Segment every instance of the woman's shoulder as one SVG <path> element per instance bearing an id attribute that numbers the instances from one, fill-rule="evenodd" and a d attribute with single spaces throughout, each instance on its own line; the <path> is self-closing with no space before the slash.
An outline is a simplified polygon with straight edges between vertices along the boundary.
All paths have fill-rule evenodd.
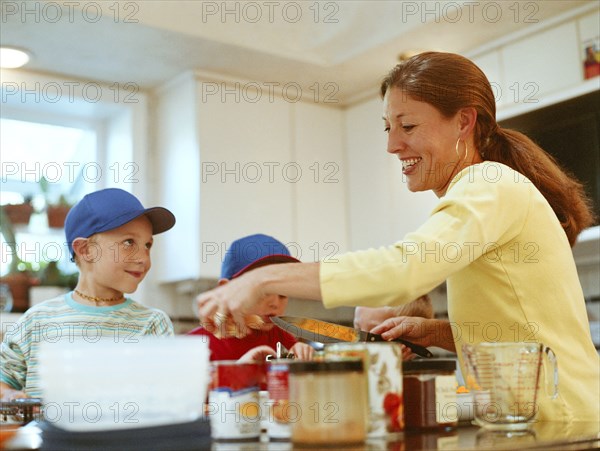
<path id="1" fill-rule="evenodd" d="M 448 192 L 468 192 L 487 191 L 515 193 L 530 191 L 534 186 L 532 182 L 526 177 L 505 164 L 493 161 L 486 161 L 468 167 L 459 172 L 451 182 Z"/>

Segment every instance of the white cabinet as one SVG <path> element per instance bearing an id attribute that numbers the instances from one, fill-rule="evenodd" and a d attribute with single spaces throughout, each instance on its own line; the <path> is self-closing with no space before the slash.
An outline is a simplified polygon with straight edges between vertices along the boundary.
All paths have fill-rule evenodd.
<path id="1" fill-rule="evenodd" d="M 200 173 L 200 158 L 196 125 L 195 82 L 191 73 L 177 79 L 157 93 L 153 119 L 156 151 L 156 168 L 157 180 L 154 189 L 158 204 L 167 207 L 174 213 L 176 220 L 174 228 L 155 239 L 152 274 L 156 275 L 158 281 L 172 281 L 198 277 L 200 268 L 200 252 L 199 217 L 200 193 L 199 187 Z"/>
<path id="2" fill-rule="evenodd" d="M 241 99 L 238 103 L 234 96 L 224 97 L 214 95 L 204 99 L 197 97 L 197 128 L 199 136 L 200 177 L 192 187 L 200 190 L 200 225 L 196 232 L 200 237 L 200 275 L 218 275 L 223 256 L 231 241 L 245 235 L 256 233 L 270 234 L 285 242 L 293 241 L 293 181 L 296 175 L 292 166 L 290 105 L 279 98 L 273 98 L 271 103 L 267 95 L 252 103 Z M 197 80 L 198 91 L 202 92 L 204 80 Z"/>
<path id="3" fill-rule="evenodd" d="M 534 101 L 542 96 L 577 84 L 582 81 L 582 65 L 579 55 L 579 44 L 575 21 L 571 21 L 558 26 L 527 37 L 505 46 L 500 50 L 504 72 L 504 84 L 503 88 L 509 95 L 503 97 L 503 103 L 518 103 Z"/>
<path id="4" fill-rule="evenodd" d="M 321 259 L 333 251 L 345 251 L 347 246 L 345 223 L 346 215 L 342 137 L 342 111 L 324 106 L 291 101 L 286 98 L 252 90 L 252 84 L 216 82 L 189 74 L 179 78 L 161 90 L 157 97 L 157 141 L 164 159 L 159 163 L 161 202 L 173 210 L 178 220 L 173 232 L 164 236 L 164 246 L 159 247 L 160 258 L 155 258 L 163 281 L 218 277 L 223 256 L 232 240 L 254 233 L 269 234 L 288 244 L 292 253 L 306 261 Z"/>
<path id="5" fill-rule="evenodd" d="M 541 24 L 532 25 L 533 29 L 523 30 L 512 35 L 505 36 L 498 41 L 486 44 L 484 48 L 467 55 L 471 59 L 482 69 L 490 81 L 495 94 L 498 112 L 498 121 L 593 91 L 598 89 L 598 79 L 584 80 L 583 67 L 583 54 L 584 44 L 597 40 L 600 35 L 600 23 L 598 19 L 598 11 L 590 4 L 583 12 L 563 18 L 554 18 L 552 24 Z"/>

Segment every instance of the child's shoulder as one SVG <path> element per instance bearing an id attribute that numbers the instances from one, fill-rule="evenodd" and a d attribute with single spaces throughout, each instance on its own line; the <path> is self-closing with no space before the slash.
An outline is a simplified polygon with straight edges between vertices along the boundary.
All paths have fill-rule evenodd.
<path id="1" fill-rule="evenodd" d="M 162 310 L 158 308 L 148 306 L 134 300 L 130 298 L 128 298 L 127 308 L 131 314 L 135 315 L 144 316 L 151 316 L 168 317 L 168 315 Z"/>
<path id="2" fill-rule="evenodd" d="M 20 317 L 19 321 L 42 320 L 52 318 L 70 308 L 65 299 L 66 294 L 64 294 L 54 298 L 41 302 L 31 307 Z"/>
<path id="3" fill-rule="evenodd" d="M 40 311 L 45 311 L 50 309 L 54 310 L 54 309 L 68 306 L 66 299 L 67 294 L 63 294 L 39 303 L 29 308 L 25 313 L 34 313 Z"/>

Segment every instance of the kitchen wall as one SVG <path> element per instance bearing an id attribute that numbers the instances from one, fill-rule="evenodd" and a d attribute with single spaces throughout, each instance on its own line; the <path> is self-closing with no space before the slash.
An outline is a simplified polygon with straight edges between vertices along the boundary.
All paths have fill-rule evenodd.
<path id="1" fill-rule="evenodd" d="M 236 81 L 195 74 L 185 79 L 180 86 L 171 85 L 163 92 L 159 107 L 173 102 L 187 112 L 192 109 L 197 122 L 191 124 L 189 116 L 181 119 L 195 141 L 189 148 L 192 165 L 207 163 L 223 163 L 231 169 L 235 163 L 296 161 L 306 169 L 311 162 L 334 163 L 339 170 L 333 185 L 304 180 L 305 184 L 275 183 L 254 186 L 221 178 L 204 174 L 181 178 L 163 161 L 159 166 L 167 169 L 168 184 L 163 184 L 163 200 L 170 205 L 177 205 L 177 193 L 189 191 L 192 202 L 201 204 L 194 216 L 182 230 L 189 230 L 192 236 L 172 235 L 166 240 L 168 249 L 183 248 L 184 243 L 202 257 L 193 261 L 193 255 L 174 254 L 169 258 L 190 263 L 177 265 L 165 258 L 167 269 L 159 271 L 172 282 L 179 276 L 189 280 L 182 284 L 165 284 L 171 295 L 180 298 L 172 308 L 176 317 L 192 310 L 192 299 L 196 293 L 212 286 L 222 254 L 204 255 L 201 250 L 211 243 L 227 244 L 234 237 L 264 229 L 286 241 L 301 242 L 305 260 L 316 260 L 316 251 L 307 251 L 313 243 L 318 243 L 322 258 L 323 243 L 333 243 L 338 251 L 384 246 L 400 239 L 423 222 L 437 201 L 433 193 L 409 193 L 403 183 L 400 164 L 386 152 L 386 139 L 381 120 L 381 103 L 374 85 L 373 95 L 344 108 L 301 102 L 291 103 L 279 98 L 271 102 L 229 102 L 218 96 L 201 97 L 211 83 L 226 83 L 231 92 Z M 579 10 L 550 22 L 533 25 L 525 32 L 514 34 L 475 50 L 469 55 L 484 69 L 496 89 L 500 117 L 508 117 L 596 88 L 593 81 L 583 82 L 580 42 L 599 32 L 594 12 Z M 578 255 L 581 245 L 575 249 L 585 294 L 596 293 L 600 272 L 595 244 L 598 240 L 592 230 L 591 239 L 585 246 L 592 249 L 592 257 L 582 260 Z M 291 302 L 290 312 L 350 322 L 353 310 L 325 311 L 317 303 Z M 442 285 L 432 293 L 437 313 L 445 314 L 445 290 Z M 176 108 L 161 116 L 161 121 L 178 123 Z M 228 209 L 227 200 L 235 199 L 239 221 Z M 194 232 L 193 221 L 199 221 L 199 232 Z M 183 105 L 169 97 L 188 100 Z M 190 97 L 195 97 L 195 107 L 190 106 Z M 176 95 L 182 88 L 188 95 Z M 173 136 L 173 143 L 183 138 Z M 171 139 L 166 132 L 165 143 Z"/>
<path id="2" fill-rule="evenodd" d="M 148 204 L 169 206 L 177 216 L 177 227 L 157 238 L 152 271 L 136 296 L 146 304 L 162 308 L 175 318 L 193 318 L 193 298 L 197 293 L 214 286 L 223 253 L 233 238 L 256 232 L 270 233 L 291 245 L 293 252 L 305 261 L 321 260 L 349 250 L 389 245 L 424 221 L 436 201 L 433 193 L 409 193 L 403 183 L 400 164 L 386 152 L 386 139 L 381 120 L 381 103 L 374 85 L 373 94 L 351 105 L 341 106 L 323 99 L 294 101 L 280 92 L 272 98 L 264 89 L 260 95 L 252 81 L 189 71 L 154 92 L 137 94 L 138 102 L 102 112 L 99 118 L 107 133 L 104 143 L 107 167 L 115 161 L 129 160 L 139 164 L 139 183 L 129 187 Z M 499 117 L 506 117 L 598 87 L 598 79 L 582 82 L 580 42 L 599 33 L 596 13 L 584 12 L 529 27 L 527 32 L 508 36 L 469 53 L 499 89 Z M 586 243 L 582 258 L 575 249 L 584 291 L 588 296 L 598 296 L 600 275 L 597 229 Z M 325 311 L 316 303 L 291 303 L 289 312 L 345 321 L 351 320 L 352 309 Z M 37 74 L 12 80 L 3 73 L 3 83 L 11 80 L 20 83 L 57 82 Z M 433 293 L 437 312 L 445 311 L 445 294 L 442 286 Z M 55 114 L 74 109 L 71 103 Z M 107 86 L 104 92 L 110 96 L 114 93 Z"/>

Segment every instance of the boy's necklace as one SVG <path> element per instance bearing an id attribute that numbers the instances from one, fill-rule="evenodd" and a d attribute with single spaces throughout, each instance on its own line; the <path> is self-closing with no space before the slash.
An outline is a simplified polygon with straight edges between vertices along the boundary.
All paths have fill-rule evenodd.
<path id="1" fill-rule="evenodd" d="M 107 298 L 92 296 L 87 295 L 76 289 L 75 288 L 75 293 L 81 297 L 87 300 L 94 302 L 97 306 L 101 303 L 106 303 L 104 304 L 112 303 L 117 301 L 121 301 L 124 299 L 124 295 L 122 293 L 120 296 L 112 298 Z"/>

